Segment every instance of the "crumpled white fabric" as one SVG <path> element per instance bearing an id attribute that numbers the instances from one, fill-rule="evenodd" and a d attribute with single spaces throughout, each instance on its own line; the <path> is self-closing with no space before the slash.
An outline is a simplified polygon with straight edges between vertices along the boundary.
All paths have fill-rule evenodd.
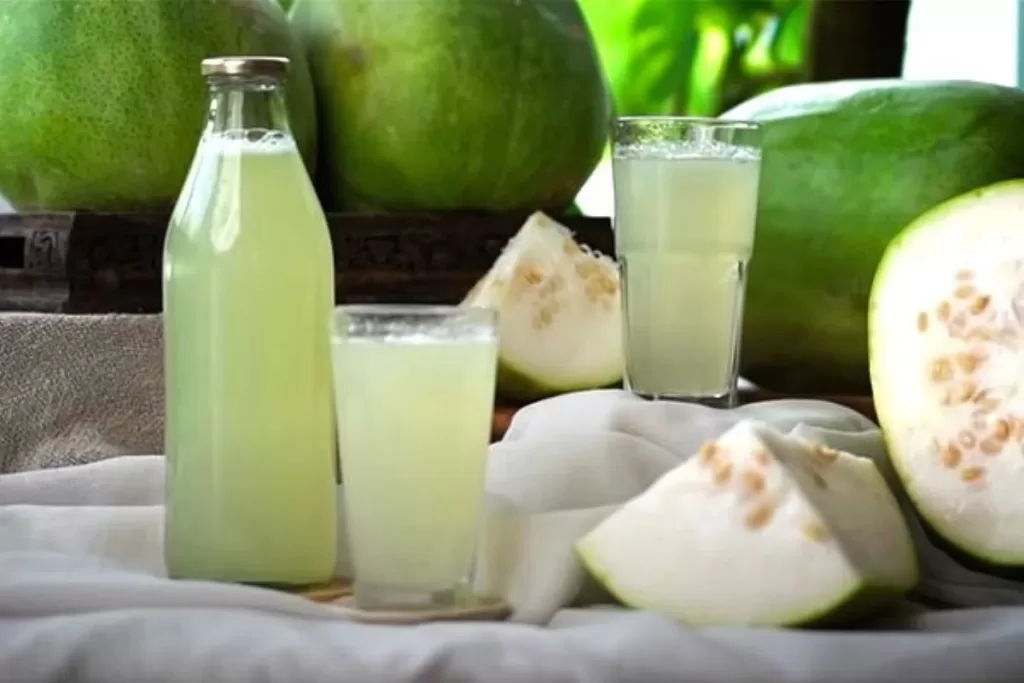
<path id="1" fill-rule="evenodd" d="M 0 476 L 0 672 L 15 672 L 11 681 L 252 681 L 347 680 L 408 682 L 441 678 L 476 681 L 521 680 L 612 681 L 661 680 L 728 681 L 887 681 L 900 665 L 920 674 L 923 660 L 957 653 L 959 663 L 936 666 L 928 681 L 1024 680 L 1024 654 L 1011 642 L 1024 642 L 1024 608 L 982 609 L 1024 603 L 1024 585 L 971 572 L 931 545 L 909 507 L 905 504 L 924 569 L 920 595 L 952 606 L 982 608 L 952 613 L 901 612 L 890 617 L 886 627 L 910 630 L 904 636 L 760 630 L 692 630 L 662 619 L 615 608 L 578 609 L 608 599 L 578 565 L 571 545 L 602 519 L 739 420 L 752 419 L 873 459 L 899 492 L 876 425 L 850 409 L 823 401 L 783 400 L 753 404 L 727 411 L 680 403 L 648 402 L 618 390 L 572 393 L 528 406 L 517 414 L 504 439 L 490 447 L 486 502 L 477 571 L 478 590 L 503 595 L 513 607 L 513 623 L 403 627 L 364 626 L 347 622 L 337 609 L 264 589 L 163 579 L 162 541 L 163 457 L 122 457 L 81 466 Z M 967 656 L 947 638 L 949 629 L 972 633 L 983 659 Z M 863 660 L 865 637 L 882 649 Z M 346 576 L 349 562 L 342 551 L 337 572 Z M 821 645 L 831 658 L 807 654 Z M 800 651 L 799 663 L 779 654 Z M 700 677 L 678 677 L 689 666 Z M 915 630 L 938 629 L 926 638 Z M 678 660 L 684 652 L 694 663 Z"/>

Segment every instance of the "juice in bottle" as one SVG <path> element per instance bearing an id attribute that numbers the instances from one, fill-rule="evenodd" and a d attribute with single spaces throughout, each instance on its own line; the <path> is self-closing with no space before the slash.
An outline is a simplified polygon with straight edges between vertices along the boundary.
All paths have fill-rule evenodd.
<path id="1" fill-rule="evenodd" d="M 288 60 L 276 58 L 223 58 L 203 61 L 203 71 L 210 85 L 210 117 L 171 221 L 164 251 L 164 325 L 166 401 L 167 502 L 165 530 L 166 565 L 170 577 L 290 586 L 318 583 L 332 578 L 336 557 L 335 442 L 329 332 L 334 282 L 331 243 L 326 221 L 288 126 L 282 88 Z"/>

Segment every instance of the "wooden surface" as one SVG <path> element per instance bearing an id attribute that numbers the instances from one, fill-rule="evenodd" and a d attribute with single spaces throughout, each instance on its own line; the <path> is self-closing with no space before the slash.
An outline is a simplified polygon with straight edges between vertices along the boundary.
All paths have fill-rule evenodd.
<path id="1" fill-rule="evenodd" d="M 155 313 L 161 310 L 161 271 L 163 244 L 168 221 L 167 214 L 82 213 L 0 214 L 0 309 L 55 313 Z M 339 303 L 458 303 L 495 261 L 506 243 L 521 228 L 529 213 L 375 214 L 328 214 L 336 275 L 336 298 Z M 574 232 L 578 241 L 604 253 L 613 254 L 614 242 L 610 219 L 578 216 L 554 216 Z M 265 275 L 271 280 L 276 276 L 271 267 Z"/>
<path id="2" fill-rule="evenodd" d="M 740 393 L 740 399 L 743 404 L 767 400 L 787 398 L 810 398 L 831 401 L 852 408 L 873 421 L 877 421 L 872 399 L 867 396 L 797 396 L 781 394 L 760 390 L 754 390 Z M 523 406 L 499 405 L 495 409 L 492 427 L 492 439 L 499 440 L 505 433 L 514 415 Z"/>

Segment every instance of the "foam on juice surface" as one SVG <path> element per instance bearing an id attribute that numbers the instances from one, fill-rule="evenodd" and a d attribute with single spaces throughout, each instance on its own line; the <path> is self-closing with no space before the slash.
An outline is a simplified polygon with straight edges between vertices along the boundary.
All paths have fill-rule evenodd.
<path id="1" fill-rule="evenodd" d="M 391 334 L 384 332 L 363 336 L 343 338 L 345 344 L 378 344 L 420 346 L 440 345 L 459 346 L 482 344 L 494 344 L 496 340 L 496 334 L 488 330 L 473 331 L 468 333 L 463 332 L 440 330 L 425 332 L 419 332 L 410 334 L 398 333 Z"/>
<path id="2" fill-rule="evenodd" d="M 761 151 L 753 146 L 732 144 L 712 139 L 702 139 L 700 140 L 662 140 L 616 144 L 614 152 L 615 159 L 667 159 L 678 160 L 725 159 L 741 162 L 758 162 L 761 158 Z"/>
<path id="3" fill-rule="evenodd" d="M 418 319 L 414 317 L 362 317 L 357 314 L 352 317 L 342 316 L 338 323 L 347 328 L 347 334 L 341 335 L 335 334 L 334 339 L 349 342 L 359 342 L 415 345 L 420 344 L 453 344 L 493 342 L 497 339 L 497 331 L 491 324 L 478 320 L 468 319 L 457 316 L 447 319 L 428 316 Z"/>
<path id="4" fill-rule="evenodd" d="M 297 146 L 293 137 L 279 131 L 256 129 L 230 129 L 209 134 L 204 141 L 204 147 L 212 155 L 267 154 L 279 154 L 297 152 Z"/>

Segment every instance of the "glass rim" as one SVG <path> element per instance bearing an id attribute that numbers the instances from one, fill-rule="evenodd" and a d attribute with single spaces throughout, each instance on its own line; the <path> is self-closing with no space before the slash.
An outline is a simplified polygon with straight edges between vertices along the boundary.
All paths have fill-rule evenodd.
<path id="1" fill-rule="evenodd" d="M 755 121 L 743 119 L 730 119 L 711 117 L 687 116 L 657 115 L 646 116 L 642 115 L 617 116 L 613 121 L 614 125 L 650 123 L 657 124 L 693 124 L 711 127 L 757 130 L 761 128 L 761 124 Z"/>
<path id="2" fill-rule="evenodd" d="M 332 343 L 359 338 L 374 338 L 382 335 L 403 338 L 425 334 L 429 336 L 440 333 L 444 338 L 470 336 L 475 338 L 482 335 L 496 342 L 498 333 L 499 316 L 496 308 L 477 306 L 422 304 L 342 304 L 334 307 L 330 320 L 330 330 Z"/>

